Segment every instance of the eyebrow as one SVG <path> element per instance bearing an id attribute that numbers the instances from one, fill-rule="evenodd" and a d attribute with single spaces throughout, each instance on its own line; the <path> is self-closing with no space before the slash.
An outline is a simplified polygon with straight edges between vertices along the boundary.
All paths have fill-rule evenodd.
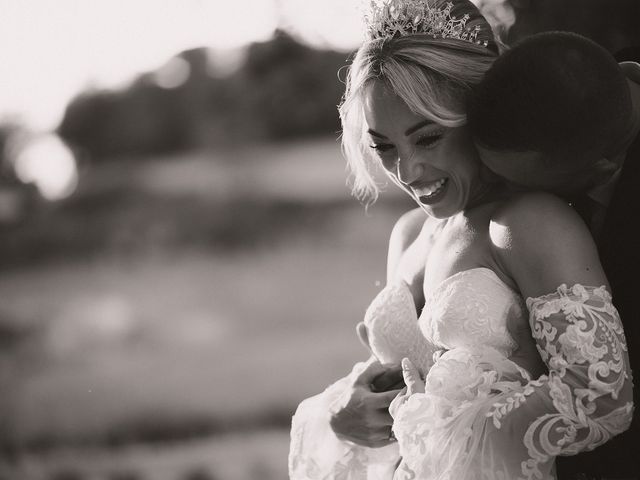
<path id="1" fill-rule="evenodd" d="M 434 122 L 428 119 L 426 119 L 421 121 L 407 129 L 404 133 L 405 136 L 409 136 L 423 127 L 427 125 L 433 124 Z M 380 138 L 387 138 L 387 137 L 371 129 L 368 129 L 368 133 L 373 136 Z"/>

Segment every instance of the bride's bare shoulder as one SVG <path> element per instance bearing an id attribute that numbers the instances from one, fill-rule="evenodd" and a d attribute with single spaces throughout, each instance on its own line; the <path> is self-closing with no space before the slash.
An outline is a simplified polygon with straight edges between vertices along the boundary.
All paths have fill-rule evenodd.
<path id="1" fill-rule="evenodd" d="M 404 213 L 396 222 L 391 233 L 390 243 L 390 247 L 394 246 L 404 251 L 411 243 L 415 241 L 427 222 L 429 222 L 430 218 L 421 208 L 418 207 Z"/>
<path id="2" fill-rule="evenodd" d="M 389 242 L 387 262 L 387 282 L 391 281 L 395 276 L 402 259 L 405 255 L 409 248 L 416 240 L 425 227 L 433 220 L 423 210 L 418 207 L 411 210 L 403 214 L 396 222 L 393 228 Z M 418 261 L 410 262 L 415 269 L 420 269 Z"/>
<path id="3" fill-rule="evenodd" d="M 552 194 L 543 192 L 530 192 L 516 195 L 501 204 L 493 213 L 491 221 L 494 227 L 499 226 L 503 228 L 491 229 L 497 231 L 508 231 L 512 235 L 518 233 L 529 238 L 535 238 L 538 234 L 547 233 L 563 234 L 572 233 L 577 229 L 582 230 L 583 223 L 579 216 L 566 201 Z M 541 240 L 537 237 L 536 241 Z"/>
<path id="4" fill-rule="evenodd" d="M 575 211 L 565 200 L 547 193 L 534 192 L 516 197 L 495 211 L 490 226 L 490 237 L 495 254 L 505 268 L 517 282 L 524 296 L 536 296 L 549 291 L 563 283 L 572 284 L 599 285 L 607 283 L 598 258 L 596 245 L 585 223 Z"/>

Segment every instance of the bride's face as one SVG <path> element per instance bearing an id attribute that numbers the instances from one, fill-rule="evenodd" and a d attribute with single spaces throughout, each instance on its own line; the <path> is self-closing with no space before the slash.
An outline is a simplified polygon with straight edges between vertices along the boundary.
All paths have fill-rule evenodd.
<path id="1" fill-rule="evenodd" d="M 430 215 L 437 218 L 447 218 L 461 211 L 479 193 L 481 185 L 479 177 L 480 161 L 466 127 L 451 128 L 443 126 L 413 112 L 399 97 L 392 93 L 380 82 L 374 82 L 366 91 L 364 104 L 365 114 L 371 148 L 380 159 L 383 166 L 393 181 L 399 185 Z"/>

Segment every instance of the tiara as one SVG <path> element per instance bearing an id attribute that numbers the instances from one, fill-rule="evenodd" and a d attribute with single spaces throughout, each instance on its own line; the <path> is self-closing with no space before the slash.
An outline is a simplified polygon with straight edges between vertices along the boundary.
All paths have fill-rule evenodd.
<path id="1" fill-rule="evenodd" d="M 370 40 L 388 39 L 415 34 L 426 34 L 438 38 L 448 38 L 461 40 L 487 47 L 489 42 L 476 39 L 481 27 L 477 24 L 473 29 L 465 26 L 470 17 L 466 14 L 460 18 L 452 17 L 451 12 L 454 3 L 449 2 L 439 8 L 430 6 L 428 0 L 370 0 L 370 12 L 365 14 L 365 22 L 367 26 L 367 34 Z"/>

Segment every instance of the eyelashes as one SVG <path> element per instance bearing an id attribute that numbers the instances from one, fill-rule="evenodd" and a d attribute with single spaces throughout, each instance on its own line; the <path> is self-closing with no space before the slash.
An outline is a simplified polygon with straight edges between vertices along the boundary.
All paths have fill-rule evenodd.
<path id="1" fill-rule="evenodd" d="M 420 137 L 416 143 L 417 145 L 422 146 L 429 147 L 435 145 L 443 136 L 443 132 L 437 132 L 439 133 L 435 133 Z"/>
<path id="2" fill-rule="evenodd" d="M 390 144 L 372 144 L 371 143 L 370 148 L 374 150 L 380 154 L 384 153 L 394 148 L 394 146 Z"/>
<path id="3" fill-rule="evenodd" d="M 418 138 L 416 142 L 416 146 L 420 146 L 422 147 L 429 148 L 437 144 L 443 136 L 445 132 L 435 132 Z M 377 152 L 380 156 L 393 150 L 395 150 L 395 146 L 393 144 L 381 143 L 375 143 L 370 145 L 370 148 Z"/>

